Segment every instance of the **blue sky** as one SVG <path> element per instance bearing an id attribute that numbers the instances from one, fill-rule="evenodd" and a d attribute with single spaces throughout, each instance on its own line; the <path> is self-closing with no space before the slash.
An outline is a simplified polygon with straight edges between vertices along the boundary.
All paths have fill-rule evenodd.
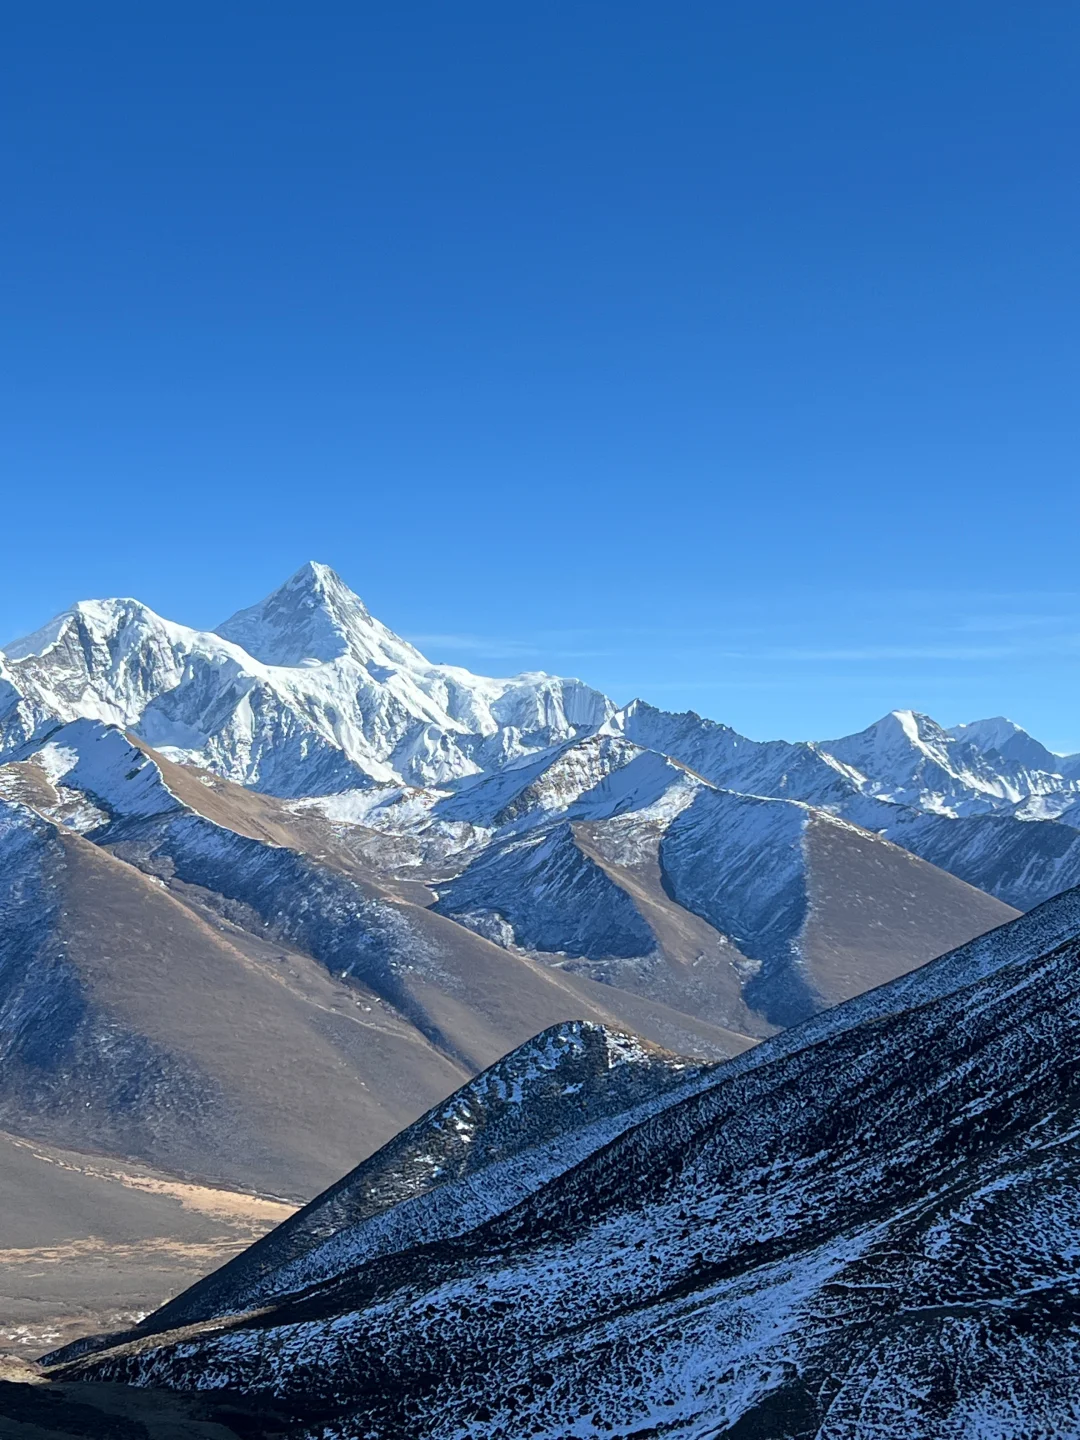
<path id="1" fill-rule="evenodd" d="M 925 709 L 946 723 L 1003 711 L 1058 749 L 1079 749 L 1080 586 L 1076 577 L 1080 201 L 1076 181 L 1080 12 L 1073 3 L 604 3 L 217 4 L 172 6 L 46 4 L 9 10 L 0 65 L 0 264 L 0 633 L 11 639 L 79 596 L 134 593 L 170 617 L 208 626 L 271 589 L 309 557 L 332 563 L 386 621 L 438 658 L 493 672 L 535 667 L 580 674 L 616 696 L 698 709 L 756 736 L 831 736 L 863 726 L 894 705 Z"/>

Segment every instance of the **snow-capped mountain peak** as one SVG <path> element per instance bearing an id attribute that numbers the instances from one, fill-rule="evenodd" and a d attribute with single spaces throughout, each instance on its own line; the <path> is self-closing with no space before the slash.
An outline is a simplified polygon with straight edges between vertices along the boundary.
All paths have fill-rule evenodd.
<path id="1" fill-rule="evenodd" d="M 1027 733 L 1015 722 L 1003 716 L 996 716 L 957 725 L 949 728 L 947 733 L 955 739 L 964 741 L 972 745 L 981 752 L 992 750 L 1000 751 L 1003 746 L 1017 737 Z"/>
<path id="2" fill-rule="evenodd" d="M 998 716 L 952 727 L 948 732 L 951 737 L 967 745 L 983 756 L 995 755 L 1012 766 L 1029 772 L 1041 772 L 1051 775 L 1057 774 L 1074 778 L 1080 774 L 1080 756 L 1054 754 L 1012 720 Z"/>
<path id="3" fill-rule="evenodd" d="M 82 601 L 27 638 L 8 647 L 0 683 L 0 752 L 25 743 L 49 725 L 84 718 L 128 728 L 175 760 L 192 761 L 236 781 L 288 796 L 330 793 L 374 782 L 443 784 L 567 742 L 597 728 L 615 710 L 610 700 L 578 681 L 537 674 L 494 680 L 430 661 L 375 618 L 330 567 L 310 562 L 261 603 L 238 613 L 212 633 L 168 622 L 134 599 Z"/>
<path id="4" fill-rule="evenodd" d="M 32 634 L 6 644 L 3 653 L 8 661 L 20 661 L 44 656 L 64 642 L 65 638 L 77 633 L 94 644 L 135 629 L 167 628 L 169 624 L 139 600 L 128 597 L 80 601 L 61 612 Z"/>
<path id="5" fill-rule="evenodd" d="M 984 763 L 976 751 L 957 740 L 928 716 L 906 709 L 892 711 L 862 732 L 821 744 L 821 749 L 866 777 L 868 793 L 902 804 L 914 804 L 937 813 L 963 814 L 976 797 L 1012 804 L 1021 797 L 1005 779 Z"/>
<path id="6" fill-rule="evenodd" d="M 833 741 L 824 742 L 824 748 L 836 757 L 861 769 L 860 760 L 868 761 L 867 773 L 874 773 L 875 761 L 908 754 L 914 749 L 939 762 L 945 758 L 949 738 L 947 732 L 929 717 L 909 709 L 898 709 L 890 712 L 862 732 Z"/>
<path id="7" fill-rule="evenodd" d="M 67 722 L 82 718 L 123 726 L 133 725 L 153 699 L 176 689 L 185 676 L 192 652 L 207 653 L 216 665 L 236 664 L 242 653 L 217 638 L 169 622 L 135 599 L 119 598 L 78 602 L 29 636 L 8 645 L 4 653 L 10 679 L 23 698 L 39 715 Z"/>
<path id="8" fill-rule="evenodd" d="M 373 617 L 363 602 L 328 565 L 310 561 L 257 605 L 239 611 L 215 629 L 217 634 L 234 643 L 265 665 L 284 667 L 333 662 L 349 654 L 362 664 L 387 667 L 426 668 L 428 664 L 420 653 Z"/>

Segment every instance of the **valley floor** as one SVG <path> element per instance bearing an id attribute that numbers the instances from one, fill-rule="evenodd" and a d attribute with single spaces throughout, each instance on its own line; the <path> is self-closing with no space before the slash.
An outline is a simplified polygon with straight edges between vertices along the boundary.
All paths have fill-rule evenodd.
<path id="1" fill-rule="evenodd" d="M 65 1150 L 0 1133 L 0 1357 L 37 1356 L 44 1349 L 133 1322 L 232 1257 L 295 1210 L 291 1203 L 181 1181 L 145 1166 Z"/>

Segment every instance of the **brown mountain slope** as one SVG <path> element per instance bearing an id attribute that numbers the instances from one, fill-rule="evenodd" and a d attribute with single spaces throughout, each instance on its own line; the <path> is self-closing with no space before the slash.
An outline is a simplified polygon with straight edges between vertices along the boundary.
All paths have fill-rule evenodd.
<path id="1" fill-rule="evenodd" d="M 403 951 L 416 959 L 382 993 L 356 974 L 342 976 L 261 921 L 252 909 L 192 883 L 148 873 L 22 805 L 1 805 L 0 934 L 0 1125 L 35 1144 L 33 1166 L 16 1140 L 0 1147 L 0 1261 L 11 1281 L 0 1324 L 70 1337 L 148 1309 L 222 1261 L 256 1232 L 193 1218 L 177 1204 L 150 1206 L 146 1196 L 98 1179 L 68 1196 L 74 1170 L 39 1158 L 52 1145 L 122 1157 L 112 1168 L 150 1164 L 175 1177 L 303 1200 L 352 1167 L 496 1058 L 547 1026 L 578 1018 L 638 1031 L 680 1049 L 715 1055 L 734 1054 L 753 1042 L 609 988 L 550 971 L 408 902 L 377 902 L 404 928 Z M 256 862 L 297 864 L 295 853 L 245 840 Z M 232 844 L 235 836 L 212 827 L 198 842 Z M 283 883 L 270 892 L 287 909 L 291 898 Z M 325 905 L 333 918 L 336 891 L 330 890 Z"/>
<path id="2" fill-rule="evenodd" d="M 603 980 L 645 998 L 757 1037 L 875 987 L 1017 916 L 1015 909 L 872 833 L 805 806 L 704 792 L 704 823 L 685 825 L 633 815 L 572 824 L 542 873 L 555 878 L 543 907 L 535 903 L 518 930 L 522 945 L 562 971 Z M 586 866 L 604 877 L 613 890 L 595 890 L 598 914 L 614 893 L 632 906 L 641 936 L 625 922 L 611 925 L 590 954 L 558 946 L 560 918 Z M 487 901 L 518 904 L 539 879 L 509 865 L 519 852 L 509 849 L 502 874 L 492 863 Z"/>
<path id="3" fill-rule="evenodd" d="M 793 941 L 801 972 L 819 1007 L 830 1006 L 883 983 L 1017 916 L 1019 911 L 875 834 L 810 807 L 733 797 L 769 816 L 781 812 L 798 817 L 801 833 L 783 841 L 801 851 L 805 910 Z M 575 846 L 630 897 L 655 939 L 655 952 L 648 958 L 559 961 L 560 968 L 580 977 L 590 976 L 651 1001 L 747 1035 L 762 1036 L 777 1028 L 746 1000 L 744 984 L 759 962 L 696 910 L 692 892 L 682 905 L 673 897 L 659 861 L 664 823 L 633 814 L 571 825 Z M 374 886 L 382 894 L 400 894 L 425 906 L 431 894 L 422 884 L 388 876 L 376 859 L 383 837 L 361 826 L 333 826 L 312 809 L 297 811 L 278 800 L 170 762 L 141 745 L 161 767 L 171 791 L 201 813 L 241 833 L 301 850 Z M 702 848 L 721 874 L 728 861 L 721 832 Z M 758 864 L 773 863 L 776 841 L 766 826 L 760 837 Z M 714 821 L 722 833 L 726 817 L 722 809 Z"/>
<path id="4" fill-rule="evenodd" d="M 51 994 L 70 986 L 80 1003 L 38 1015 L 34 1049 L 16 1048 L 0 1081 L 5 1122 L 23 1133 L 139 1158 L 177 1172 L 301 1198 L 367 1148 L 374 1147 L 461 1082 L 467 1073 L 363 985 L 335 980 L 324 967 L 292 947 L 271 943 L 223 920 L 212 923 L 156 881 L 72 832 L 48 826 L 35 877 L 53 901 L 33 939 L 58 960 Z"/>
<path id="5" fill-rule="evenodd" d="M 818 812 L 808 822 L 803 843 L 807 862 L 808 911 L 797 942 L 809 985 L 831 1006 L 878 986 L 1018 916 L 1021 912 L 877 835 Z"/>
<path id="6" fill-rule="evenodd" d="M 390 985 L 404 1011 L 357 975 L 340 976 L 238 906 L 215 905 L 211 892 L 173 879 L 174 890 L 77 834 L 23 811 L 33 843 L 17 864 L 49 900 L 42 910 L 20 907 L 20 927 L 6 933 L 11 1038 L 0 1084 L 0 1111 L 8 1128 L 39 1138 L 133 1156 L 183 1174 L 302 1199 L 371 1152 L 478 1070 L 541 1029 L 567 1019 L 593 1020 L 706 1054 L 735 1054 L 750 1041 L 627 997 L 608 987 L 570 981 L 407 902 L 383 907 L 404 930 L 394 937 L 417 962 Z M 289 854 L 257 848 L 255 860 L 292 860 Z M 271 890 L 284 906 L 290 899 L 282 886 Z"/>
<path id="7" fill-rule="evenodd" d="M 408 899 L 425 906 L 434 901 L 434 894 L 423 882 L 398 875 L 402 854 L 410 851 L 406 838 L 389 836 L 359 824 L 340 825 L 327 820 L 318 810 L 305 807 L 297 808 L 277 797 L 248 789 L 203 769 L 176 764 L 129 732 L 127 740 L 158 767 L 169 791 L 178 801 L 209 820 L 245 837 L 297 850 L 374 888 L 374 892 L 386 897 Z"/>

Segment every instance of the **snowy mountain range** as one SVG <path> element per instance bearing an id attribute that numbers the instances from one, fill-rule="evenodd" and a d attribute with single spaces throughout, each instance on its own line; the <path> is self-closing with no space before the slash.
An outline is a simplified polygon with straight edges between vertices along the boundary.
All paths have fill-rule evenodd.
<path id="1" fill-rule="evenodd" d="M 579 681 L 535 673 L 495 680 L 431 662 L 374 618 L 333 571 L 312 562 L 265 600 L 205 633 L 164 620 L 133 599 L 81 602 L 0 654 L 0 760 L 26 754 L 62 723 L 88 719 L 125 729 L 170 760 L 204 769 L 262 793 L 306 804 L 337 825 L 353 824 L 395 838 L 383 851 L 400 870 L 408 856 L 425 877 L 451 856 L 473 859 L 529 829 L 638 814 L 654 831 L 675 820 L 701 786 L 803 804 L 891 840 L 1017 908 L 1028 908 L 1080 879 L 1080 756 L 1055 756 L 1008 720 L 984 720 L 945 731 L 927 717 L 898 710 L 857 735 L 826 742 L 756 742 L 692 713 L 672 715 L 638 700 L 623 707 Z M 506 934 L 497 906 L 487 906 L 489 932 Z"/>
<path id="2" fill-rule="evenodd" d="M 462 930 L 577 984 L 597 983 L 739 1036 L 757 1038 L 900 973 L 1080 881 L 1080 757 L 1055 757 L 1007 720 L 981 721 L 946 732 L 926 717 L 897 711 L 858 735 L 821 743 L 757 742 L 696 714 L 668 714 L 639 700 L 623 707 L 579 681 L 535 673 L 495 680 L 433 663 L 375 619 L 334 572 L 313 562 L 265 600 L 206 633 L 167 621 L 132 599 L 81 602 L 0 654 L 0 802 L 28 803 L 41 821 L 81 835 L 145 873 L 213 891 L 219 907 L 244 905 L 294 945 L 298 926 L 252 900 L 244 869 L 253 844 L 292 847 L 306 856 L 289 892 L 333 889 L 312 857 L 333 850 L 384 902 L 416 904 L 422 928 L 443 917 Z M 393 970 L 391 927 L 374 921 L 366 949 Z M 357 976 L 373 964 L 322 945 L 321 963 Z M 224 834 L 208 807 L 212 788 L 232 785 Z M 461 1048 L 442 1036 L 450 1060 L 473 1067 L 491 1054 Z M 177 858 L 216 833 L 217 861 Z M 264 829 L 249 829 L 260 805 Z"/>
<path id="3" fill-rule="evenodd" d="M 163 619 L 134 599 L 81 602 L 0 653 L 0 736 L 6 749 L 24 742 L 50 722 L 89 718 L 133 730 L 167 757 L 195 764 L 265 792 L 293 798 L 382 785 L 448 787 L 529 760 L 595 732 L 621 735 L 644 748 L 671 755 L 725 788 L 828 805 L 855 793 L 944 815 L 1011 814 L 1054 819 L 1080 800 L 1080 756 L 1055 756 L 1012 723 L 998 718 L 943 730 L 927 717 L 896 711 L 858 735 L 821 743 L 755 742 L 695 715 L 670 715 L 636 701 L 623 708 L 580 681 L 531 672 L 500 681 L 429 661 L 370 614 L 359 598 L 326 566 L 310 562 L 268 598 L 205 633 Z"/>
<path id="4" fill-rule="evenodd" d="M 207 633 L 166 621 L 135 600 L 82 601 L 0 655 L 0 794 L 17 800 L 27 785 L 10 767 L 35 765 L 44 786 L 59 786 L 44 817 L 116 848 L 116 829 L 142 806 L 127 769 L 102 765 L 104 735 L 150 747 L 162 760 L 284 803 L 294 820 L 342 839 L 378 884 L 424 886 L 425 906 L 511 952 L 667 1006 L 741 1035 L 758 1036 L 878 983 L 1080 880 L 1080 759 L 1054 756 L 1006 721 L 985 721 L 947 733 L 927 718 L 898 711 L 859 735 L 824 743 L 756 742 L 694 714 L 672 715 L 637 700 L 624 708 L 577 680 L 536 673 L 495 680 L 431 662 L 377 620 L 331 569 L 309 563 L 268 598 Z M 943 883 L 941 869 L 965 884 Z"/>

